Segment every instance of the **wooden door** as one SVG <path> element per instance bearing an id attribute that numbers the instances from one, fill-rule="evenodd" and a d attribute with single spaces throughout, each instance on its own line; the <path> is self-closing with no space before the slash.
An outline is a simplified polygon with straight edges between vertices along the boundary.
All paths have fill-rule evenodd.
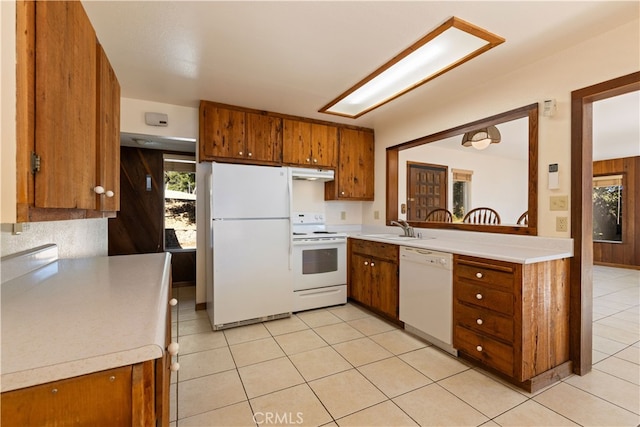
<path id="1" fill-rule="evenodd" d="M 374 194 L 374 140 L 373 133 L 350 129 L 340 129 L 339 157 L 339 163 L 336 174 L 336 183 L 328 187 L 333 191 L 333 195 L 325 192 L 325 199 L 336 199 L 373 200 Z"/>
<path id="2" fill-rule="evenodd" d="M 282 161 L 282 119 L 275 117 L 261 114 L 251 113 L 246 113 L 246 158 L 262 162 L 273 162 L 278 163 Z"/>
<path id="3" fill-rule="evenodd" d="M 92 188 L 96 185 L 96 108 L 97 104 L 96 71 L 96 36 L 91 24 L 80 2 L 41 1 L 36 3 L 35 75 L 35 153 L 41 157 L 40 171 L 35 176 L 35 206 L 46 208 L 65 208 L 96 209 L 96 198 Z"/>
<path id="4" fill-rule="evenodd" d="M 373 259 L 374 266 L 371 268 L 372 276 L 372 298 L 371 305 L 386 314 L 394 318 L 398 318 L 399 289 L 398 272 L 398 265 L 392 262 L 379 259 Z"/>
<path id="5" fill-rule="evenodd" d="M 424 221 L 428 213 L 437 208 L 447 208 L 448 168 L 447 166 L 429 164 L 413 162 L 407 162 L 407 221 Z"/>
<path id="6" fill-rule="evenodd" d="M 350 268 L 351 272 L 350 295 L 353 299 L 367 305 L 371 305 L 371 274 L 370 259 L 359 254 L 353 253 L 351 259 L 352 262 Z"/>
<path id="7" fill-rule="evenodd" d="M 288 119 L 283 119 L 283 162 L 289 164 L 306 166 L 311 164 L 311 123 Z"/>
<path id="8" fill-rule="evenodd" d="M 311 149 L 312 159 L 311 163 L 315 166 L 322 168 L 326 167 L 333 168 L 335 167 L 337 162 L 338 136 L 337 127 L 314 123 L 311 126 Z"/>
<path id="9" fill-rule="evenodd" d="M 200 160 L 215 160 L 215 158 L 245 158 L 245 112 L 236 110 L 226 109 L 205 103 L 201 103 L 200 115 L 201 125 Z"/>
<path id="10" fill-rule="evenodd" d="M 118 211 L 120 207 L 120 86 L 114 71 L 101 45 L 97 43 L 97 77 L 98 86 L 97 97 L 97 179 L 96 184 L 102 186 L 106 191 L 110 191 L 114 194 L 111 198 L 104 195 L 96 195 L 98 200 L 96 209 L 104 211 Z"/>

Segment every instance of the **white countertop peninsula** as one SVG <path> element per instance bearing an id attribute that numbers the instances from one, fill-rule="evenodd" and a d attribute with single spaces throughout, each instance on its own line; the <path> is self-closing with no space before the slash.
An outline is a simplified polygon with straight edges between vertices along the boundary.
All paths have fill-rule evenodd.
<path id="1" fill-rule="evenodd" d="M 573 240 L 566 238 L 552 238 L 533 236 L 521 236 L 501 234 L 470 232 L 453 230 L 423 229 L 415 228 L 415 234 L 422 236 L 417 238 L 398 239 L 394 237 L 402 234 L 402 230 L 398 227 L 365 227 L 357 232 L 349 232 L 350 237 L 444 252 L 523 264 L 528 264 L 573 257 Z M 384 234 L 395 236 L 390 238 Z"/>
<path id="2" fill-rule="evenodd" d="M 28 273 L 11 279 L 2 283 L 1 313 L 2 317 L 2 359 L 1 392 L 8 391 L 163 357 L 165 349 L 165 330 L 170 280 L 170 253 L 55 260 Z"/>

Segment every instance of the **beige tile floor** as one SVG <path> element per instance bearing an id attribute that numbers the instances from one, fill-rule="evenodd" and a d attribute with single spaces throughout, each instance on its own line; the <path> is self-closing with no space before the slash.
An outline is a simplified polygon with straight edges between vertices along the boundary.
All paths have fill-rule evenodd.
<path id="1" fill-rule="evenodd" d="M 602 267 L 594 267 L 593 371 L 584 376 L 572 376 L 533 395 L 517 389 L 419 340 L 353 304 L 299 313 L 290 318 L 213 333 L 205 311 L 195 311 L 195 291 L 193 287 L 174 289 L 179 303 L 173 314 L 173 333 L 180 343 L 180 370 L 171 377 L 171 426 L 257 426 L 280 425 L 329 426 L 560 426 L 571 425 L 596 426 L 639 426 L 640 420 L 640 271 Z"/>

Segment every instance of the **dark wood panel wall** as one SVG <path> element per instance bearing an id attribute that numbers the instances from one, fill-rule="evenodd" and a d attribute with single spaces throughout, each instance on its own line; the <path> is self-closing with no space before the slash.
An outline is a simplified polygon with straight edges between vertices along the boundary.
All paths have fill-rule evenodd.
<path id="1" fill-rule="evenodd" d="M 120 179 L 121 187 L 121 208 L 116 217 L 109 219 L 108 228 L 108 255 L 121 255 L 164 252 L 164 172 L 163 157 L 165 151 L 130 147 L 121 147 Z M 176 251 L 172 253 L 172 277 L 174 285 L 195 282 L 196 272 L 196 266 L 195 261 L 196 253 L 195 249 Z M 151 180 L 149 189 L 147 183 L 148 175 Z"/>
<path id="2" fill-rule="evenodd" d="M 121 147 L 120 181 L 121 185 L 121 209 L 116 218 L 109 219 L 108 226 L 108 255 L 118 255 L 163 252 L 164 222 L 163 155 L 162 151 L 127 147 Z M 151 176 L 151 186 L 147 191 L 147 176 Z"/>
<path id="3" fill-rule="evenodd" d="M 594 264 L 640 268 L 640 225 L 637 219 L 640 212 L 640 156 L 634 156 L 593 162 L 593 176 L 604 175 L 623 175 L 622 205 L 622 243 L 594 242 L 593 247 Z"/>

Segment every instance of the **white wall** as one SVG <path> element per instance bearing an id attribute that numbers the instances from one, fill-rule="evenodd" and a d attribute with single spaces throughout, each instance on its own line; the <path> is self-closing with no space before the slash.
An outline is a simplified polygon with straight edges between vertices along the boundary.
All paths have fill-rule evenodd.
<path id="1" fill-rule="evenodd" d="M 640 22 L 636 20 L 526 67 L 515 71 L 509 76 L 496 80 L 490 80 L 463 99 L 443 100 L 437 107 L 429 108 L 424 104 L 417 103 L 412 115 L 388 117 L 375 124 L 376 138 L 376 198 L 374 203 L 364 205 L 363 222 L 369 225 L 384 225 L 384 215 L 374 221 L 373 211 L 385 212 L 385 175 L 386 165 L 385 148 L 526 105 L 552 98 L 557 99 L 558 109 L 553 118 L 539 117 L 539 181 L 538 185 L 539 235 L 550 237 L 569 237 L 570 232 L 555 232 L 555 220 L 557 216 L 570 216 L 568 212 L 552 212 L 549 208 L 549 197 L 553 195 L 570 194 L 570 140 L 571 134 L 570 109 L 571 91 L 635 72 L 640 69 Z M 556 190 L 547 190 L 547 168 L 550 163 L 559 163 L 560 188 Z"/>
<path id="2" fill-rule="evenodd" d="M 322 182 L 299 180 L 294 180 L 292 191 L 292 212 L 315 212 L 324 213 L 326 223 L 333 226 L 360 225 L 362 222 L 362 202 L 324 201 L 324 183 Z"/>
<path id="3" fill-rule="evenodd" d="M 181 138 L 199 138 L 199 121 L 198 116 L 199 112 L 197 108 L 187 107 L 130 98 L 121 98 L 121 132 L 132 133 L 136 133 L 148 135 Z M 146 125 L 145 120 L 145 112 L 163 113 L 168 115 L 168 126 L 164 127 Z"/>
<path id="4" fill-rule="evenodd" d="M 453 189 L 452 169 L 463 169 L 473 171 L 471 186 L 471 203 L 470 208 L 481 207 L 491 207 L 498 212 L 504 225 L 515 224 L 519 216 L 528 208 L 528 162 L 479 154 L 473 151 L 465 152 L 455 151 L 445 148 L 426 145 L 408 150 L 400 151 L 399 156 L 398 176 L 403 183 L 406 176 L 406 160 L 417 161 L 422 161 L 432 164 L 447 165 L 449 169 L 448 184 L 448 209 L 452 211 L 453 201 Z M 406 203 L 406 185 L 399 185 L 398 197 L 399 201 L 398 212 L 401 212 L 399 204 Z M 406 219 L 406 215 L 402 214 L 401 218 Z"/>

